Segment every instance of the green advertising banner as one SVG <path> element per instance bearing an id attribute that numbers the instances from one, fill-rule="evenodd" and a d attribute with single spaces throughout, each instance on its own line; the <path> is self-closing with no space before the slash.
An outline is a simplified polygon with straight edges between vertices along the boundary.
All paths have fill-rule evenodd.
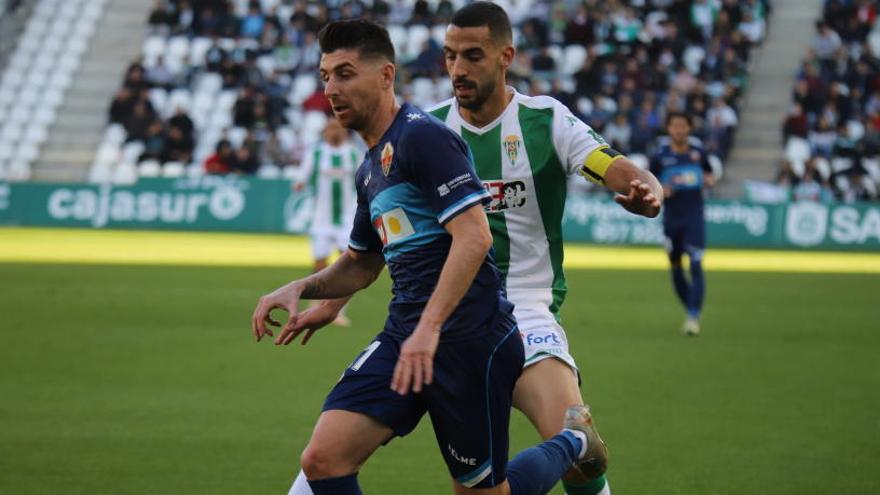
<path id="1" fill-rule="evenodd" d="M 112 185 L 24 183 L 0 184 L 0 223 L 17 225 L 138 229 L 154 229 L 268 232 L 304 232 L 309 224 L 312 207 L 312 196 L 305 194 L 292 194 L 290 181 L 274 180 L 244 179 L 236 176 L 206 176 L 197 178 L 163 179 L 142 179 L 136 184 L 128 186 Z"/>
<path id="2" fill-rule="evenodd" d="M 84 184 L 0 183 L 0 224 L 12 225 L 102 228 L 302 233 L 309 228 L 313 203 L 312 195 L 292 192 L 290 181 L 252 179 L 233 176 L 208 176 L 196 178 L 164 179 L 141 179 L 137 184 L 128 186 Z M 706 206 L 707 238 L 709 246 L 880 251 L 880 204 L 831 204 L 811 203 L 765 204 L 731 201 L 709 201 Z M 663 244 L 662 221 L 630 215 L 605 195 L 575 196 L 568 197 L 563 225 L 564 238 L 568 241 L 608 244 Z"/>
<path id="3" fill-rule="evenodd" d="M 731 247 L 780 248 L 875 251 L 880 249 L 880 204 L 825 204 L 809 202 L 770 205 L 735 201 L 708 201 L 705 207 L 708 246 Z M 661 219 L 648 219 L 629 214 L 608 198 L 593 196 L 573 196 L 568 199 L 564 220 L 563 231 L 566 240 L 610 244 L 662 244 L 664 239 Z"/>

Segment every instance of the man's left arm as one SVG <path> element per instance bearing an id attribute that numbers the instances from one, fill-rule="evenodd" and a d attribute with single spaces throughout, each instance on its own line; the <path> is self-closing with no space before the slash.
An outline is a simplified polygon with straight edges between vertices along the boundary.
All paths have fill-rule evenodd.
<path id="1" fill-rule="evenodd" d="M 657 179 L 653 174 L 638 167 L 621 153 L 610 147 L 601 136 L 561 105 L 556 110 L 554 119 L 553 140 L 558 153 L 565 160 L 567 173 L 576 173 L 588 180 L 608 188 L 616 193 L 615 201 L 630 212 L 652 218 L 659 214 L 663 200 L 663 188 Z"/>
<path id="2" fill-rule="evenodd" d="M 477 203 L 450 220 L 445 227 L 452 237 L 449 253 L 441 271 L 437 284 L 428 302 L 414 331 L 401 346 L 400 357 L 394 372 L 391 388 L 403 395 L 411 390 L 416 393 L 420 392 L 423 385 L 431 384 L 433 377 L 433 358 L 437 348 L 442 325 L 453 312 L 470 287 L 493 242 L 486 217 L 481 203 Z"/>

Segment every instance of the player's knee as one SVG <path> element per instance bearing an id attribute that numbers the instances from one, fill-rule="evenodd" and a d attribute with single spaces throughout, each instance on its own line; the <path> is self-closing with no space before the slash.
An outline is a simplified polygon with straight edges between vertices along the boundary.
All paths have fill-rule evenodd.
<path id="1" fill-rule="evenodd" d="M 351 468 L 346 461 L 339 456 L 333 453 L 331 449 L 325 447 L 319 444 L 317 445 L 310 443 L 301 454 L 300 463 L 301 467 L 307 478 L 311 480 L 342 476 L 350 474 L 356 470 Z"/>
<path id="2" fill-rule="evenodd" d="M 672 267 L 678 269 L 682 268 L 682 259 L 680 255 L 677 257 L 670 257 L 670 263 Z"/>

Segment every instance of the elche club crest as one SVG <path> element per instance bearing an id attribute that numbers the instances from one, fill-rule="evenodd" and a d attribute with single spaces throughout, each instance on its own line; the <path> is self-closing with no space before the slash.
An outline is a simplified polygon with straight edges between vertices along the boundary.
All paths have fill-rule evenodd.
<path id="1" fill-rule="evenodd" d="M 520 139 L 515 135 L 508 135 L 503 141 L 506 154 L 512 166 L 514 166 L 517 164 L 517 160 L 521 143 Z"/>
<path id="2" fill-rule="evenodd" d="M 383 173 L 386 177 L 388 175 L 392 164 L 394 152 L 394 148 L 390 142 L 386 142 L 386 143 L 382 150 L 381 155 L 381 165 Z"/>

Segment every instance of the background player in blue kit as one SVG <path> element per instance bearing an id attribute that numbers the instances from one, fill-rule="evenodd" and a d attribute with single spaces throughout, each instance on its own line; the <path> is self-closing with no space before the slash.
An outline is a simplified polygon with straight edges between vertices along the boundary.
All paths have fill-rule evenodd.
<path id="1" fill-rule="evenodd" d="M 546 493 L 575 462 L 592 468 L 601 445 L 585 406 L 574 406 L 567 411 L 565 427 L 556 437 L 521 453 L 507 465 L 508 425 L 514 384 L 522 371 L 524 352 L 498 270 L 490 253 L 492 239 L 482 205 L 489 196 L 475 174 L 466 143 L 439 121 L 409 105 L 397 106 L 393 89 L 395 76 L 394 49 L 384 27 L 361 20 L 329 23 L 320 33 L 321 75 L 335 115 L 346 128 L 357 130 L 370 148 L 356 175 L 358 202 L 349 248 L 332 266 L 304 279 L 296 280 L 261 298 L 251 320 L 256 339 L 273 334 L 267 325 L 280 326 L 269 314 L 275 308 L 286 310 L 290 315 L 274 343 L 284 345 L 295 338 L 298 300 L 346 297 L 372 283 L 387 263 L 393 282 L 393 296 L 384 328 L 350 366 L 328 396 L 309 443 L 302 455 L 302 466 L 314 495 L 360 493 L 356 472 L 380 445 L 410 432 L 426 412 L 430 415 L 435 434 L 457 493 L 532 494 Z"/>
<path id="2" fill-rule="evenodd" d="M 650 170 L 662 183 L 666 199 L 663 217 L 666 246 L 670 261 L 673 284 L 677 295 L 685 307 L 687 315 L 681 331 L 687 335 L 696 335 L 700 332 L 699 319 L 705 292 L 705 280 L 702 263 L 705 246 L 705 227 L 703 189 L 714 185 L 714 180 L 708 160 L 708 155 L 696 139 L 690 138 L 691 120 L 689 115 L 679 112 L 669 112 L 665 126 L 670 139 L 663 143 L 650 161 Z M 681 263 L 683 254 L 688 254 L 691 280 L 687 280 Z"/>

